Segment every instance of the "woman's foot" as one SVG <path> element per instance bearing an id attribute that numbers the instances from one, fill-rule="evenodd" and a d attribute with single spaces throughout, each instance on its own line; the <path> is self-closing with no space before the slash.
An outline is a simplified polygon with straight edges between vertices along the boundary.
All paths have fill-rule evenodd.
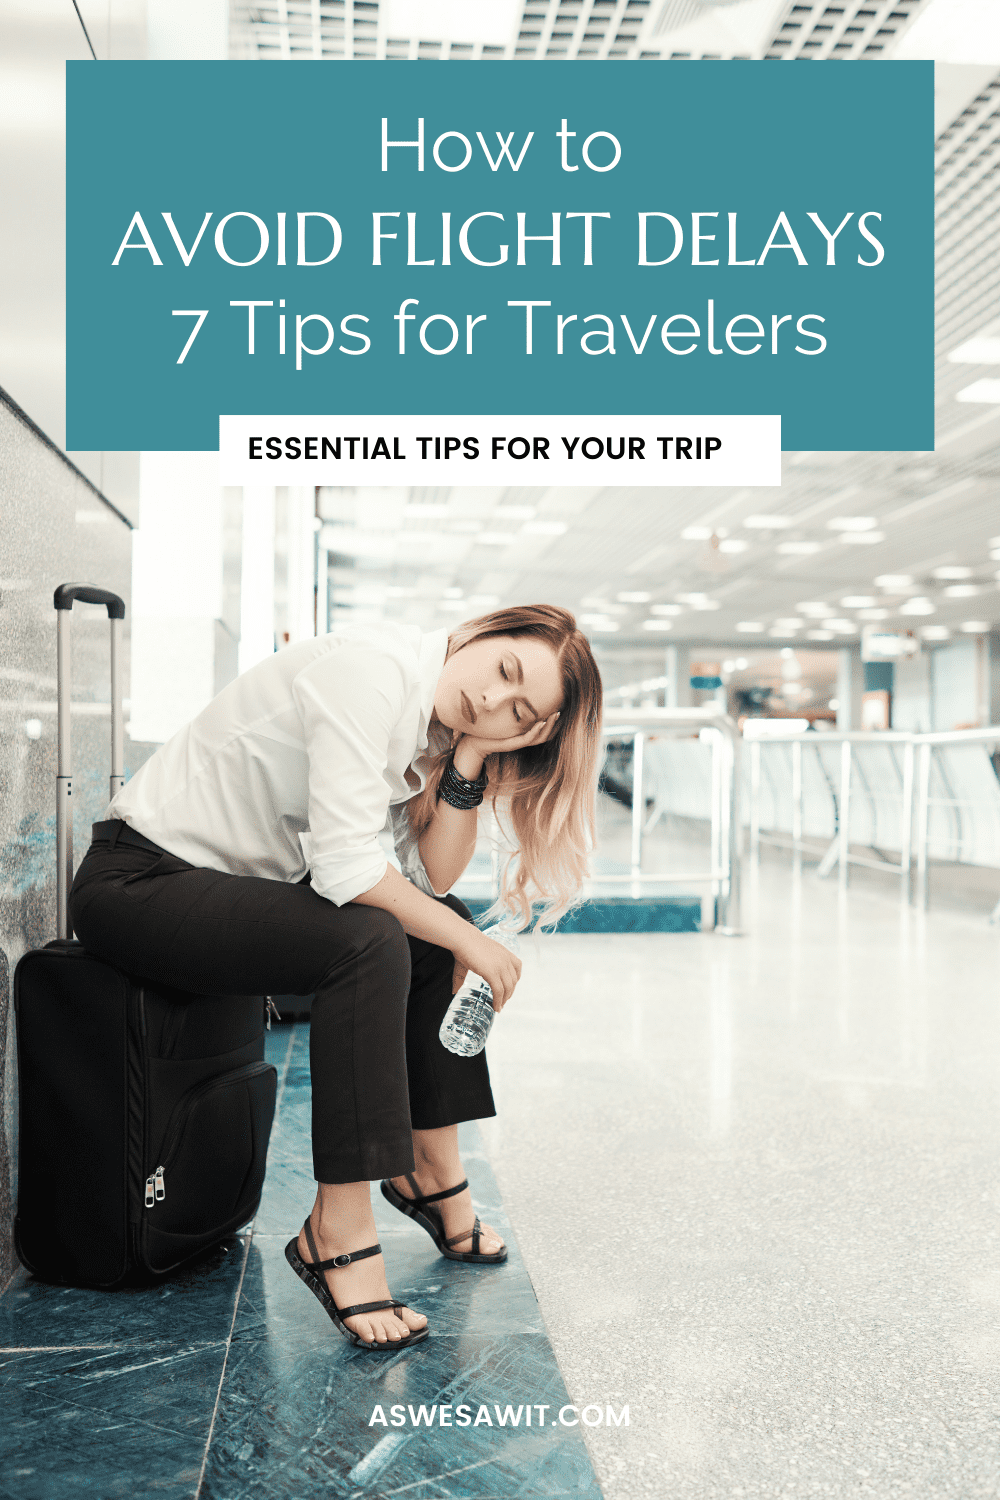
<path id="1" fill-rule="evenodd" d="M 473 1247 L 473 1227 L 476 1217 L 472 1202 L 471 1189 L 466 1188 L 463 1192 L 424 1206 L 423 1213 L 430 1209 L 436 1210 L 442 1215 L 444 1238 L 449 1242 L 449 1248 L 457 1253 L 470 1252 Z M 440 1192 L 462 1180 L 465 1175 L 460 1163 L 455 1173 L 444 1175 L 417 1168 L 413 1173 L 390 1179 L 392 1185 L 401 1196 L 411 1199 Z M 501 1250 L 505 1244 L 491 1225 L 480 1223 L 479 1254 L 492 1254 Z M 418 1191 L 414 1193 L 411 1177 L 416 1181 Z"/>
<path id="2" fill-rule="evenodd" d="M 369 1183 L 334 1185 L 320 1184 L 316 1204 L 310 1216 L 310 1224 L 320 1259 L 325 1260 L 376 1244 L 378 1236 L 371 1208 Z M 337 1307 L 343 1307 L 391 1298 L 386 1278 L 384 1258 L 378 1255 L 321 1273 Z M 427 1327 L 427 1318 L 407 1307 L 394 1311 L 390 1308 L 352 1316 L 343 1320 L 346 1327 L 363 1339 L 380 1343 L 395 1342 Z M 308 1265 L 313 1259 L 303 1228 L 296 1243 L 300 1258 Z"/>
<path id="3" fill-rule="evenodd" d="M 457 1125 L 428 1130 L 412 1130 L 415 1164 L 413 1172 L 389 1179 L 400 1195 L 411 1199 L 444 1191 L 462 1181 L 466 1176 L 459 1153 Z M 445 1240 L 467 1233 L 453 1242 L 449 1248 L 459 1253 L 471 1251 L 475 1212 L 472 1205 L 471 1188 L 428 1206 L 442 1215 Z M 479 1254 L 493 1254 L 504 1248 L 502 1239 L 491 1226 L 481 1223 Z M 418 1192 L 414 1192 L 409 1176 L 416 1181 Z"/>

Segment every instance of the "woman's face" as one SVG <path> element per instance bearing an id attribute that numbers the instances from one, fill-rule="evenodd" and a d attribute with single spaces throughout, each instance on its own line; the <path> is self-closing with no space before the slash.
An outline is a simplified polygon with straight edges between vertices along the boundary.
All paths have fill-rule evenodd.
<path id="1" fill-rule="evenodd" d="M 549 645 L 531 637 L 489 637 L 471 642 L 446 660 L 435 693 L 434 706 L 437 717 L 446 727 L 474 738 L 494 740 L 511 739 L 526 733 L 539 719 L 546 719 L 561 708 L 563 694 L 561 673 L 555 653 Z"/>

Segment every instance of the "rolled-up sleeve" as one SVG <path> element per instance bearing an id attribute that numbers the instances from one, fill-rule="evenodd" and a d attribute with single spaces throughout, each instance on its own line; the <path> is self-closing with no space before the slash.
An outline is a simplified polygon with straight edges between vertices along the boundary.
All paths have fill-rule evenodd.
<path id="1" fill-rule="evenodd" d="M 366 646 L 343 646 L 307 666 L 292 682 L 292 697 L 302 721 L 309 761 L 308 806 L 309 832 L 306 847 L 314 891 L 340 906 L 371 889 L 382 879 L 388 863 L 377 837 L 385 822 L 391 792 L 384 775 L 392 732 L 403 710 L 407 690 L 401 665 L 389 655 Z"/>

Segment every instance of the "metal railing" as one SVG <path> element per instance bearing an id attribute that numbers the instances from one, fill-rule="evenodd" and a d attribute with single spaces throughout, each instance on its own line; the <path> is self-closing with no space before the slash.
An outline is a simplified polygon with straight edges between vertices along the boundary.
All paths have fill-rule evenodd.
<path id="1" fill-rule="evenodd" d="M 699 886 L 706 888 L 709 899 L 703 926 L 729 937 L 740 932 L 742 832 L 739 801 L 741 736 L 736 722 L 714 708 L 614 708 L 605 706 L 602 732 L 605 740 L 631 740 L 633 748 L 633 789 L 631 815 L 630 868 L 628 873 L 596 873 L 592 885 L 624 886 L 635 897 L 654 888 Z M 697 737 L 706 741 L 711 749 L 710 856 L 709 869 L 654 872 L 642 870 L 644 837 L 648 831 L 645 806 L 645 746 L 649 737 Z M 495 897 L 499 892 L 502 839 L 494 823 L 489 834 L 490 869 L 468 872 L 462 877 L 464 883 L 488 886 Z"/>
<path id="2" fill-rule="evenodd" d="M 604 707 L 603 735 L 607 739 L 632 739 L 633 749 L 633 784 L 631 830 L 630 874 L 599 876 L 599 883 L 626 884 L 639 893 L 644 887 L 675 885 L 706 885 L 712 899 L 709 925 L 722 935 L 736 935 L 740 931 L 742 830 L 739 801 L 741 736 L 735 720 L 713 708 L 616 708 Z M 642 870 L 643 841 L 646 830 L 644 749 L 649 736 L 691 736 L 694 732 L 709 743 L 712 755 L 710 812 L 711 826 L 709 870 L 655 873 Z"/>
<path id="3" fill-rule="evenodd" d="M 1000 725 L 979 729 L 924 733 L 885 731 L 776 732 L 746 740 L 749 750 L 749 825 L 751 857 L 758 858 L 762 837 L 760 817 L 762 753 L 766 744 L 790 745 L 792 762 L 791 793 L 791 839 L 783 842 L 797 854 L 807 852 L 803 834 L 803 750 L 807 747 L 819 753 L 824 745 L 840 744 L 839 779 L 833 798 L 835 834 L 822 856 L 817 873 L 824 878 L 836 864 L 840 882 L 846 886 L 851 864 L 889 871 L 900 877 L 904 898 L 926 909 L 930 897 L 928 880 L 931 812 L 935 806 L 956 806 L 956 799 L 931 796 L 931 773 L 936 749 L 973 744 L 1000 745 Z M 850 835 L 851 812 L 858 767 L 854 749 L 862 745 L 892 747 L 902 754 L 899 776 L 900 856 L 899 863 L 852 850 Z M 1000 921 L 1000 901 L 989 920 Z M 872 799 L 870 788 L 861 793 Z"/>

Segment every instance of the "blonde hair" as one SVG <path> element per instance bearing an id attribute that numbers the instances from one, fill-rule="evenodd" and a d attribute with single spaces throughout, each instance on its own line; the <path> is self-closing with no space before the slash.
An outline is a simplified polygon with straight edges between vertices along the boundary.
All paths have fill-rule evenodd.
<path id="1" fill-rule="evenodd" d="M 589 872 L 589 856 L 595 842 L 597 781 L 600 767 L 602 690 L 600 675 L 589 644 L 570 612 L 556 606 L 538 605 L 504 608 L 467 622 L 449 635 L 448 658 L 470 643 L 492 637 L 529 637 L 546 643 L 553 649 L 562 673 L 563 696 L 558 727 L 553 737 L 542 745 L 488 756 L 486 766 L 489 779 L 488 796 L 499 825 L 516 846 L 503 871 L 499 899 L 486 915 L 490 919 L 515 911 L 524 927 L 531 922 L 533 901 L 542 901 L 541 924 L 551 926 L 574 903 Z M 439 783 L 451 751 L 435 757 L 425 789 L 407 805 L 412 832 L 418 840 L 432 821 L 437 804 Z"/>

